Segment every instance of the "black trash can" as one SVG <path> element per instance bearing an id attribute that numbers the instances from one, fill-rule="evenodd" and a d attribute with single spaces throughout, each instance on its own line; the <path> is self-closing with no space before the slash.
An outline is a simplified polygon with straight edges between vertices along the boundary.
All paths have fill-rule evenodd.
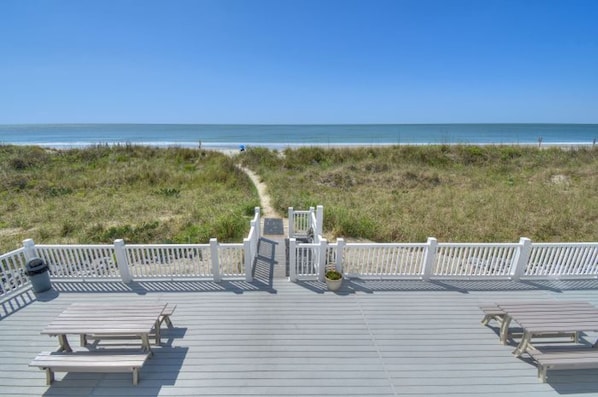
<path id="1" fill-rule="evenodd" d="M 51 287 L 49 272 L 49 266 L 40 258 L 33 258 L 28 261 L 26 265 L 26 269 L 25 273 L 30 279 L 33 289 L 35 293 L 39 293 L 44 292 L 52 288 Z"/>

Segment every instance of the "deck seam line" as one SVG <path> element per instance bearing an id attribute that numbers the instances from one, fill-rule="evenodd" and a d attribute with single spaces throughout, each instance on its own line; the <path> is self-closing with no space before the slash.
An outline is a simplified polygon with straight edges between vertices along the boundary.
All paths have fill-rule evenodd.
<path id="1" fill-rule="evenodd" d="M 399 395 L 395 387 L 395 385 L 391 378 L 390 374 L 388 371 L 387 366 L 384 359 L 382 355 L 376 338 L 371 328 L 366 315 L 361 304 L 361 300 L 356 296 L 353 297 L 357 302 L 358 307 L 361 314 L 371 340 L 374 346 L 375 350 L 382 365 L 385 376 L 390 385 L 393 395 L 397 396 Z"/>

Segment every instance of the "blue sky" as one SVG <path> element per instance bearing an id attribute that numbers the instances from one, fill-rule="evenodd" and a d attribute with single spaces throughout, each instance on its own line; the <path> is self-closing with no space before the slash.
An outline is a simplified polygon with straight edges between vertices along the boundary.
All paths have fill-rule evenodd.
<path id="1" fill-rule="evenodd" d="M 90 123 L 119 122 L 142 123 L 463 123 L 531 122 L 598 123 L 598 1 L 594 0 L 316 0 L 312 1 L 288 0 L 1 0 L 0 5 L 0 123 Z"/>

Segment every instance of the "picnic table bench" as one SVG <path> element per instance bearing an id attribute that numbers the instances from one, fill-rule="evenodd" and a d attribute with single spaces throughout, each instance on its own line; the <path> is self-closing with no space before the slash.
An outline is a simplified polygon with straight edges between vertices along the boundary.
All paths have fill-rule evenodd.
<path id="1" fill-rule="evenodd" d="M 585 346 L 561 347 L 550 349 L 535 349 L 529 351 L 530 356 L 534 359 L 538 367 L 538 377 L 541 382 L 546 382 L 548 370 L 590 369 L 598 368 L 598 349 Z"/>
<path id="2" fill-rule="evenodd" d="M 598 332 L 598 309 L 588 302 L 568 301 L 542 301 L 544 302 L 509 303 L 496 305 L 497 311 L 490 305 L 480 307 L 485 315 L 481 323 L 487 324 L 493 317 L 500 323 L 500 340 L 505 344 L 509 334 L 509 326 L 512 321 L 517 322 L 523 330 L 523 334 L 519 343 L 513 353 L 517 358 L 526 352 L 536 362 L 538 369 L 538 377 L 542 382 L 546 382 L 548 370 L 582 369 L 598 368 L 598 342 L 591 346 L 578 344 L 580 333 L 589 331 Z M 576 345 L 568 346 L 564 345 L 539 347 L 532 343 L 534 338 L 547 336 L 569 336 Z"/>
<path id="3" fill-rule="evenodd" d="M 569 308 L 572 309 L 580 308 L 584 309 L 595 308 L 586 302 L 577 302 L 538 301 L 534 302 L 521 302 L 504 304 L 501 306 L 509 306 L 513 312 L 518 312 L 522 311 L 530 313 L 537 313 L 539 317 L 545 315 L 547 310 L 549 311 L 561 308 L 565 309 Z M 510 336 L 521 334 L 514 334 L 510 328 L 512 317 L 498 304 L 486 304 L 478 307 L 485 314 L 481 322 L 484 325 L 488 325 L 491 320 L 497 321 L 500 329 L 499 336 L 501 343 L 505 344 Z M 547 338 L 562 337 L 567 337 L 576 342 L 578 338 L 578 332 L 572 331 L 567 332 L 536 332 L 533 337 Z"/>
<path id="4" fill-rule="evenodd" d="M 501 309 L 495 304 L 486 304 L 488 305 L 483 305 L 479 307 L 485 315 L 481 321 L 482 325 L 488 325 L 491 320 L 495 320 L 500 326 L 504 318 L 505 312 Z"/>
<path id="5" fill-rule="evenodd" d="M 550 336 L 571 336 L 574 343 L 579 342 L 579 334 L 584 331 L 598 331 L 598 308 L 587 302 L 567 301 L 548 302 L 517 304 L 498 304 L 499 308 L 505 311 L 504 319 L 501 325 L 500 336 L 501 343 L 505 344 L 508 337 L 508 329 L 511 321 L 517 322 L 523 330 L 523 335 L 518 346 L 513 353 L 518 356 L 533 348 L 532 343 L 534 338 Z"/>
<path id="6" fill-rule="evenodd" d="M 118 372 L 132 372 L 133 380 L 133 384 L 137 386 L 139 379 L 139 370 L 150 356 L 150 352 L 132 351 L 119 351 L 94 350 L 90 351 L 62 352 L 42 352 L 34 358 L 28 366 L 37 367 L 46 371 L 46 384 L 50 385 L 54 380 L 54 372 L 105 372 L 109 373 Z"/>
<path id="7" fill-rule="evenodd" d="M 42 334 L 58 337 L 59 347 L 57 352 L 42 352 L 29 364 L 46 370 L 46 378 L 48 385 L 54 381 L 54 371 L 79 372 L 132 372 L 134 385 L 138 383 L 140 369 L 152 353 L 149 338 L 151 331 L 155 331 L 156 344 L 160 344 L 160 327 L 163 322 L 172 327 L 170 317 L 177 306 L 163 303 L 153 304 L 111 304 L 73 303 L 42 330 Z M 88 336 L 99 338 L 135 338 L 141 340 L 141 350 L 103 349 L 90 349 L 74 352 L 66 336 L 72 334 L 79 334 L 82 347 L 87 345 Z"/>

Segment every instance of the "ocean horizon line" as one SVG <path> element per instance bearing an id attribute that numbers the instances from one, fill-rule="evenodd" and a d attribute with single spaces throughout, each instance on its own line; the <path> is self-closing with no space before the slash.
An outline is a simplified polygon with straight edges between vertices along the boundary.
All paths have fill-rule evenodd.
<path id="1" fill-rule="evenodd" d="M 53 122 L 47 123 L 36 122 L 32 123 L 0 123 L 0 127 L 31 126 L 87 126 L 102 125 L 107 126 L 111 125 L 144 126 L 446 126 L 456 126 L 460 125 L 473 126 L 491 125 L 496 126 L 520 125 L 524 126 L 535 125 L 553 125 L 564 126 L 568 125 L 583 126 L 598 126 L 598 122 L 589 123 L 585 122 L 399 122 L 395 123 L 381 122 L 336 123 L 210 123 L 168 122 Z"/>
<path id="2" fill-rule="evenodd" d="M 232 124 L 20 124 L 16 125 L 0 125 L 0 144 L 38 145 L 60 147 L 77 147 L 101 144 L 135 144 L 157 146 L 218 147 L 231 148 L 239 145 L 278 148 L 309 146 L 347 146 L 463 144 L 474 145 L 496 144 L 501 145 L 535 144 L 556 145 L 595 145 L 598 134 L 598 124 L 338 124 L 334 125 L 300 124 L 293 125 L 271 124 L 266 125 Z"/>
<path id="3" fill-rule="evenodd" d="M 354 142 L 350 143 L 334 142 L 323 143 L 319 142 L 291 143 L 275 143 L 253 142 L 238 144 L 227 142 L 212 142 L 199 144 L 198 142 L 165 142 L 161 141 L 151 142 L 135 142 L 125 141 L 103 142 L 46 142 L 42 143 L 18 142 L 4 143 L 0 140 L 0 145 L 29 146 L 34 146 L 60 150 L 79 149 L 100 146 L 116 147 L 123 146 L 141 146 L 161 148 L 191 148 L 211 150 L 240 150 L 242 145 L 243 150 L 254 148 L 264 148 L 276 150 L 293 149 L 308 147 L 339 148 L 380 147 L 405 146 L 527 146 L 566 147 L 574 147 L 595 146 L 596 142 L 529 142 L 507 143 L 477 142 L 466 143 L 462 142 L 430 143 L 407 142 L 403 143 L 372 143 Z"/>

